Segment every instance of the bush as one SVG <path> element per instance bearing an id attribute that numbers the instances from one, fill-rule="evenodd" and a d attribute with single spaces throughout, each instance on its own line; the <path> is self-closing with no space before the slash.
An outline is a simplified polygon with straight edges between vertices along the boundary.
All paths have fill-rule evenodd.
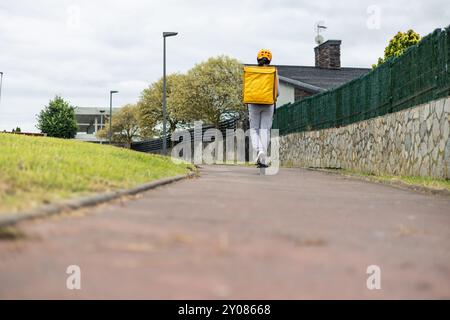
<path id="1" fill-rule="evenodd" d="M 403 54 L 404 51 L 409 47 L 416 44 L 420 41 L 420 35 L 415 32 L 411 29 L 406 32 L 398 32 L 390 41 L 384 52 L 384 58 L 378 58 L 378 62 L 372 65 L 372 69 L 377 67 L 386 61 L 390 58 L 397 57 Z"/>
<path id="2" fill-rule="evenodd" d="M 39 113 L 37 128 L 43 133 L 48 134 L 46 136 L 69 139 L 74 138 L 77 132 L 78 128 L 75 116 L 75 107 L 72 106 L 61 97 L 57 96 Z"/>

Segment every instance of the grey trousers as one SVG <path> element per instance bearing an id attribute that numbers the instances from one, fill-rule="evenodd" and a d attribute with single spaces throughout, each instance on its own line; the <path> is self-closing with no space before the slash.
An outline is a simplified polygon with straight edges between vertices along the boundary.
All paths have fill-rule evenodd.
<path id="1" fill-rule="evenodd" d="M 270 130 L 272 126 L 273 117 L 274 111 L 274 105 L 268 105 L 248 104 L 249 113 L 250 129 L 250 133 L 252 144 L 253 149 L 257 152 L 261 151 L 267 154 L 267 150 L 270 137 Z"/>

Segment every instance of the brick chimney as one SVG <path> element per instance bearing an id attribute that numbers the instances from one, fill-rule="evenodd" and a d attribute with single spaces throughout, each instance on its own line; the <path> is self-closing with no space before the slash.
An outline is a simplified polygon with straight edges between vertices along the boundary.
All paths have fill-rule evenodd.
<path id="1" fill-rule="evenodd" d="M 341 40 L 327 40 L 327 41 L 314 48 L 315 54 L 315 66 L 320 68 L 331 69 L 341 69 L 340 56 L 340 50 Z"/>

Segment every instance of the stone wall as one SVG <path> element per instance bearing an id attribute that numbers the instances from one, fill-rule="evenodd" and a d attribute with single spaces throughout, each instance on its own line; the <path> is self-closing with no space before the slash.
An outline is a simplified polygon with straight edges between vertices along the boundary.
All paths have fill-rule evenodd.
<path id="1" fill-rule="evenodd" d="M 294 133 L 280 137 L 280 159 L 282 164 L 305 167 L 338 168 L 353 170 L 361 172 L 388 175 L 429 176 L 437 178 L 450 178 L 450 146 L 449 133 L 450 111 L 450 97 L 441 99 L 394 113 L 360 122 L 343 127 L 314 131 Z"/>

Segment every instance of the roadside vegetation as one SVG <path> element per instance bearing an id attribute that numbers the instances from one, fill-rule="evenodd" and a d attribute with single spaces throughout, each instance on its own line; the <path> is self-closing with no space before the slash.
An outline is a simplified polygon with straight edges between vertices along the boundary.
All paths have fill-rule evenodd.
<path id="1" fill-rule="evenodd" d="M 408 48 L 420 42 L 421 38 L 419 34 L 414 31 L 411 29 L 406 32 L 399 31 L 389 42 L 387 46 L 384 51 L 384 58 L 379 57 L 377 63 L 372 65 L 373 70 L 374 69 L 390 59 L 401 56 Z"/>
<path id="2" fill-rule="evenodd" d="M 350 173 L 350 174 L 368 177 L 371 179 L 377 180 L 381 182 L 400 182 L 407 185 L 421 187 L 425 187 L 429 189 L 440 190 L 446 190 L 450 192 L 450 180 L 441 179 L 437 179 L 430 177 L 405 176 L 379 175 L 381 176 L 375 175 L 356 173 Z"/>
<path id="3" fill-rule="evenodd" d="M 175 73 L 167 75 L 167 124 L 169 133 L 179 129 L 192 128 L 194 121 L 201 121 L 218 127 L 221 121 L 231 117 L 244 114 L 246 109 L 242 101 L 242 65 L 238 60 L 225 56 L 217 56 L 209 59 L 196 65 L 185 73 Z M 132 141 L 157 137 L 161 135 L 163 116 L 162 106 L 163 94 L 163 79 L 159 79 L 142 90 L 138 103 L 128 105 L 113 115 L 112 124 L 112 140 L 116 143 L 124 143 L 129 146 Z M 98 138 L 106 138 L 109 132 L 109 124 L 107 119 L 105 129 L 97 133 Z"/>
<path id="4" fill-rule="evenodd" d="M 43 133 L 50 137 L 53 137 L 69 139 L 74 138 L 77 132 L 77 124 L 75 116 L 75 107 L 71 105 L 60 96 L 55 96 L 54 99 L 49 101 L 48 105 L 43 108 L 37 117 L 37 128 Z"/>
<path id="5" fill-rule="evenodd" d="M 153 155 L 105 145 L 100 145 L 71 140 L 43 137 L 34 137 L 0 133 L 0 213 L 17 211 L 30 208 L 62 199 L 127 188 L 158 179 L 183 174 L 196 169 L 190 164 L 175 164 L 167 157 Z"/>
<path id="6" fill-rule="evenodd" d="M 369 179 L 369 180 L 388 184 L 401 185 L 405 185 L 413 187 L 417 187 L 426 189 L 431 190 L 445 190 L 450 192 L 450 180 L 442 179 L 438 179 L 430 177 L 408 176 L 381 175 L 374 174 L 355 172 L 356 171 L 344 170 L 340 169 L 338 170 L 327 170 L 330 171 L 334 171 L 341 174 Z"/>

